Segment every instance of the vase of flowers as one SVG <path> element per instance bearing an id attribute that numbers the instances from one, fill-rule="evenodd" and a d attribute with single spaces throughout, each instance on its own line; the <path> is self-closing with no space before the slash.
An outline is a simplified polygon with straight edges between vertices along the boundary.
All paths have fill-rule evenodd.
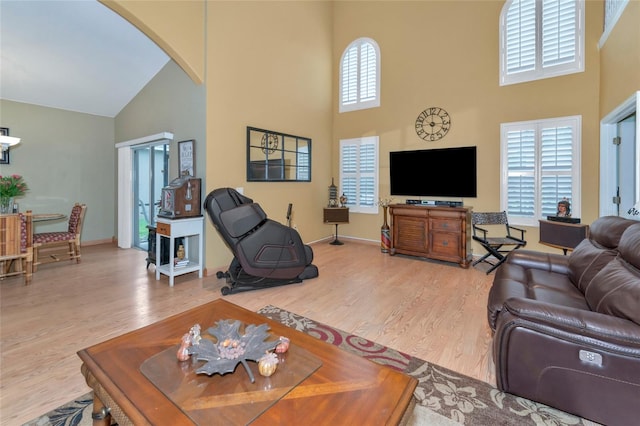
<path id="1" fill-rule="evenodd" d="M 28 189 L 28 187 L 22 176 L 14 174 L 10 176 L 0 176 L 0 214 L 5 214 L 13 212 L 13 198 L 23 196 Z"/>
<path id="2" fill-rule="evenodd" d="M 387 221 L 387 213 L 389 204 L 393 201 L 391 198 L 380 198 L 378 204 L 380 206 L 383 208 L 383 224 L 381 227 L 381 253 L 388 253 L 390 248 L 391 241 L 390 240 L 390 228 Z"/>

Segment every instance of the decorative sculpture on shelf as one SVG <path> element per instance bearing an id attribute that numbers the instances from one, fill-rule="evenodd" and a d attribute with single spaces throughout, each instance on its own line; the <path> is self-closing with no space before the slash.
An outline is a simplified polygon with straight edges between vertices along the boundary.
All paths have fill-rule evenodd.
<path id="1" fill-rule="evenodd" d="M 334 184 L 334 180 L 332 177 L 332 182 L 330 186 L 329 187 L 329 200 L 328 207 L 338 207 L 338 201 L 337 188 Z"/>
<path id="2" fill-rule="evenodd" d="M 348 200 L 348 199 L 344 193 L 339 197 L 341 207 L 345 208 Z"/>
<path id="3" fill-rule="evenodd" d="M 571 208 L 570 203 L 567 198 L 563 198 L 562 200 L 558 202 L 556 216 L 561 217 L 571 217 Z"/>

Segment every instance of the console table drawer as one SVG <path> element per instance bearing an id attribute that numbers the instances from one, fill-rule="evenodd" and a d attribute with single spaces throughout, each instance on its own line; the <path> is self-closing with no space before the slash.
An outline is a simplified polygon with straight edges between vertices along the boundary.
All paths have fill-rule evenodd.
<path id="1" fill-rule="evenodd" d="M 432 231 L 460 232 L 462 229 L 462 225 L 461 227 L 462 221 L 459 219 L 440 219 L 432 218 L 430 221 L 430 226 Z"/>
<path id="2" fill-rule="evenodd" d="M 159 221 L 156 225 L 156 230 L 157 234 L 168 236 L 172 235 L 171 234 L 171 224 L 160 222 Z"/>
<path id="3" fill-rule="evenodd" d="M 459 259 L 460 241 L 460 236 L 457 234 L 442 232 L 433 232 L 431 235 L 431 253 L 434 255 L 439 255 L 452 258 L 453 259 Z"/>

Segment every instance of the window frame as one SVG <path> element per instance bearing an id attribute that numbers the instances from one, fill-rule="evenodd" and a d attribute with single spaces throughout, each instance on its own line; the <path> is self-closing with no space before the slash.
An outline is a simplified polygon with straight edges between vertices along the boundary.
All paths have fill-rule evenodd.
<path id="1" fill-rule="evenodd" d="M 564 117 L 507 123 L 501 123 L 500 134 L 500 174 L 501 178 L 500 197 L 501 210 L 507 211 L 510 223 L 516 225 L 538 227 L 540 219 L 547 219 L 543 214 L 543 204 L 541 182 L 542 177 L 555 174 L 549 172 L 545 173 L 542 171 L 541 158 L 542 141 L 541 134 L 543 129 L 566 127 L 571 127 L 573 134 L 571 146 L 572 150 L 571 156 L 572 160 L 569 172 L 572 180 L 571 185 L 571 213 L 573 217 L 580 217 L 581 212 L 581 115 Z M 507 136 L 510 131 L 534 130 L 535 140 L 534 169 L 533 173 L 534 181 L 534 202 L 533 217 L 515 215 L 509 213 L 508 184 L 509 173 L 508 164 L 508 140 Z M 554 173 L 558 175 L 567 175 L 567 170 Z"/>
<path id="2" fill-rule="evenodd" d="M 499 22 L 500 56 L 500 69 L 499 84 L 502 86 L 538 80 L 576 73 L 584 72 L 585 64 L 584 52 L 585 36 L 585 1 L 575 0 L 576 9 L 575 24 L 575 48 L 573 61 L 544 67 L 542 63 L 543 48 L 542 31 L 542 17 L 543 11 L 542 4 L 547 0 L 535 0 L 535 66 L 532 70 L 508 73 L 507 68 L 507 16 L 510 8 L 517 0 L 507 0 L 502 9 Z"/>
<path id="3" fill-rule="evenodd" d="M 351 213 L 378 214 L 379 210 L 378 201 L 379 188 L 378 190 L 379 176 L 379 136 L 369 136 L 360 138 L 344 139 L 340 140 L 340 174 L 339 183 L 340 185 L 339 194 L 344 193 L 344 179 L 350 177 L 356 179 L 356 196 L 347 196 L 347 200 L 346 207 L 349 207 Z M 372 168 L 373 171 L 369 173 L 362 173 L 360 163 L 361 154 L 360 147 L 365 144 L 374 146 L 374 156 Z M 358 150 L 357 166 L 357 170 L 353 173 L 345 171 L 344 156 L 344 148 L 347 146 L 356 146 Z M 361 195 L 360 185 L 362 176 L 373 177 L 373 190 L 369 197 L 372 201 L 372 205 L 360 205 Z"/>
<path id="4" fill-rule="evenodd" d="M 339 113 L 379 107 L 380 105 L 380 77 L 381 73 L 380 66 L 380 50 L 378 45 L 373 39 L 366 37 L 362 37 L 351 42 L 343 52 L 340 60 L 339 83 Z M 361 49 L 366 44 L 372 45 L 375 55 L 375 90 L 375 97 L 370 100 L 362 100 L 362 96 L 361 85 L 363 76 L 361 67 L 363 56 Z M 355 80 L 355 100 L 351 103 L 344 103 L 344 90 L 345 84 L 350 84 L 344 80 L 348 74 L 345 73 L 345 58 L 352 53 L 355 48 Z M 366 77 L 371 78 L 368 74 Z"/>

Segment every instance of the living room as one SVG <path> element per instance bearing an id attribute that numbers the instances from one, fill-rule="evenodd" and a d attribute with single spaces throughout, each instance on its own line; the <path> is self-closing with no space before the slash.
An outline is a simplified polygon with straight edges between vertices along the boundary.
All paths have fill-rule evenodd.
<path id="1" fill-rule="evenodd" d="M 283 221 L 288 202 L 294 205 L 293 223 L 307 242 L 325 239 L 334 230 L 322 223 L 322 208 L 327 204 L 327 187 L 339 173 L 339 139 L 376 135 L 380 137 L 379 196 L 389 196 L 388 151 L 465 146 L 478 146 L 478 197 L 463 201 L 478 211 L 498 210 L 500 203 L 500 123 L 577 115 L 582 116 L 582 171 L 581 218 L 587 224 L 600 217 L 599 179 L 600 157 L 600 120 L 639 89 L 636 26 L 640 12 L 636 1 L 630 3 L 602 49 L 597 46 L 602 34 L 603 2 L 586 2 L 585 72 L 510 86 L 499 86 L 499 15 L 504 2 L 315 2 L 293 3 L 251 2 L 213 2 L 191 5 L 187 18 L 161 2 L 153 5 L 154 18 L 146 19 L 151 10 L 111 1 L 108 6 L 134 17 L 175 51 L 177 56 L 139 96 L 113 119 L 91 116 L 55 119 L 72 113 L 2 100 L 2 124 L 24 139 L 23 146 L 15 151 L 7 172 L 26 175 L 31 188 L 20 207 L 41 208 L 52 199 L 63 200 L 52 208 L 63 211 L 77 200 L 89 204 L 84 232 L 86 244 L 110 242 L 117 234 L 116 143 L 164 131 L 174 131 L 177 140 L 196 138 L 199 163 L 197 169 L 207 191 L 224 186 L 241 187 L 275 219 Z M 248 125 L 310 137 L 313 141 L 313 177 L 310 183 L 254 183 L 245 181 L 245 130 Z M 381 107 L 341 114 L 337 110 L 338 62 L 346 45 L 365 34 L 380 45 L 382 61 Z M 415 134 L 414 123 L 419 113 L 429 106 L 443 106 L 453 118 L 450 133 L 438 142 L 425 142 Z M 379 214 L 353 214 L 349 224 L 340 227 L 342 236 L 377 242 L 383 217 Z M 209 273 L 227 264 L 232 256 L 212 227 L 206 226 L 206 263 Z M 171 107 L 156 107 L 170 95 L 177 101 L 175 87 L 185 88 L 181 93 L 193 103 L 175 103 L 177 109 L 193 113 L 195 123 L 172 123 Z M 538 244 L 537 227 L 527 228 L 528 248 L 550 250 Z M 74 137 L 82 126 L 86 133 Z M 66 121 L 83 126 L 60 125 Z"/>

